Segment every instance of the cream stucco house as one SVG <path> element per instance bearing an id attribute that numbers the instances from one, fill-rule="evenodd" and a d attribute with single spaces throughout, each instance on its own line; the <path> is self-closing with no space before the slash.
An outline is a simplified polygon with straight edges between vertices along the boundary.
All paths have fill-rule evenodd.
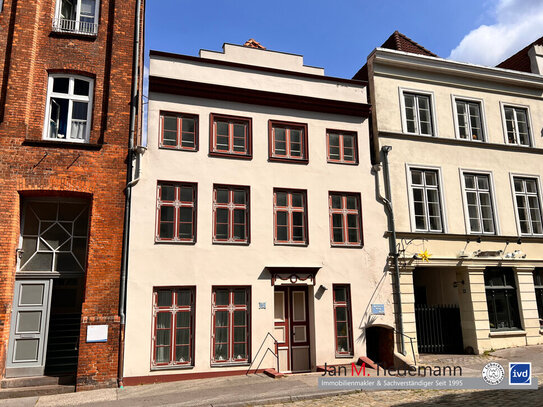
<path id="1" fill-rule="evenodd" d="M 392 363 L 393 338 L 392 283 L 387 260 L 386 215 L 375 194 L 375 176 L 371 166 L 368 120 L 370 113 L 365 82 L 324 76 L 324 69 L 304 65 L 302 56 L 266 50 L 253 40 L 242 46 L 225 44 L 222 52 L 202 51 L 198 57 L 151 52 L 147 152 L 142 156 L 139 182 L 133 187 L 124 374 L 126 384 L 236 374 L 269 368 L 284 372 L 310 371 L 323 364 L 345 364 L 380 349 L 383 363 Z"/>
<path id="2" fill-rule="evenodd" d="M 418 351 L 427 353 L 482 352 L 491 349 L 543 343 L 540 321 L 543 316 L 543 230 L 541 217 L 543 162 L 543 38 L 496 67 L 486 67 L 442 59 L 396 31 L 381 48 L 375 49 L 355 78 L 369 80 L 369 102 L 373 107 L 372 130 L 374 163 L 382 166 L 380 188 L 391 202 L 394 216 L 389 218 L 388 236 L 393 240 L 391 266 L 397 265 L 401 278 L 401 301 L 402 317 L 397 330 L 417 340 Z"/>

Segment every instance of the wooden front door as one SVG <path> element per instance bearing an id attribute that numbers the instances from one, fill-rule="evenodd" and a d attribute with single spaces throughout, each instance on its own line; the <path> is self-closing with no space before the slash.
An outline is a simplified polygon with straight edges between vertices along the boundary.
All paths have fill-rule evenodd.
<path id="1" fill-rule="evenodd" d="M 288 287 L 275 287 L 275 327 L 274 334 L 278 342 L 279 369 L 283 372 L 298 372 L 309 371 L 311 367 L 310 358 L 310 349 L 308 299 L 308 292 L 307 287 L 286 286 Z"/>

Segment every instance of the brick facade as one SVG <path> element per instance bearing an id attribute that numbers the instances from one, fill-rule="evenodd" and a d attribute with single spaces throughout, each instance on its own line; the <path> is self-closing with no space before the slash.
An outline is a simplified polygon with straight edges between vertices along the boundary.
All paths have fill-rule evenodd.
<path id="1" fill-rule="evenodd" d="M 0 211 L 2 218 L 0 225 L 0 375 L 4 375 L 7 351 L 16 267 L 16 252 L 20 234 L 21 200 L 24 196 L 47 195 L 85 196 L 91 203 L 88 256 L 82 314 L 76 388 L 81 389 L 116 385 L 118 364 L 119 328 L 118 306 L 125 197 L 127 148 L 129 141 L 129 126 L 135 26 L 136 0 L 100 0 L 98 35 L 92 37 L 53 33 L 52 28 L 56 0 L 5 0 L 0 17 L 0 99 Z M 90 142 L 83 144 L 43 141 L 42 136 L 47 98 L 47 76 L 54 72 L 78 73 L 94 78 L 94 85 Z M 109 324 L 108 343 L 85 343 L 87 324 Z"/>

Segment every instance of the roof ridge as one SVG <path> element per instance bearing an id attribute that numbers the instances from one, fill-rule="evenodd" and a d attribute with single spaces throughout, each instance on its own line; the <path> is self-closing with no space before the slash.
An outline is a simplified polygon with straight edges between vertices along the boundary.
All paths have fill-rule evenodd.
<path id="1" fill-rule="evenodd" d="M 396 32 L 399 38 L 400 36 L 404 39 L 410 42 L 417 47 L 426 52 L 430 54 L 431 56 L 438 57 L 437 55 L 424 47 L 412 39 L 408 37 L 404 34 L 396 30 L 395 33 L 396 35 Z"/>

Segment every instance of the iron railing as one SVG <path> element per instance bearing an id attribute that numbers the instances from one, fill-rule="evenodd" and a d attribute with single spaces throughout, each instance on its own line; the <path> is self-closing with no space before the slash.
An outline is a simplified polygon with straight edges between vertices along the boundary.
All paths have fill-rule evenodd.
<path id="1" fill-rule="evenodd" d="M 278 342 L 274 336 L 268 331 L 261 344 L 250 365 L 246 372 L 246 376 L 250 373 L 252 365 L 254 364 L 268 337 L 270 337 L 274 340 L 275 351 L 272 351 L 269 346 L 268 346 L 254 372 L 257 373 L 259 368 L 261 364 L 268 352 L 271 352 L 274 357 L 275 357 L 277 366 L 277 372 L 279 372 L 279 367 L 278 346 Z"/>
<path id="2" fill-rule="evenodd" d="M 97 35 L 98 27 L 97 23 L 84 22 L 84 21 L 71 20 L 62 18 L 53 18 L 53 30 L 56 32 L 71 33 L 94 36 Z"/>
<path id="3" fill-rule="evenodd" d="M 412 353 L 413 359 L 415 366 L 417 365 L 417 361 L 416 356 L 414 350 L 413 340 L 414 338 L 407 335 L 393 328 L 394 332 L 408 338 L 409 339 Z"/>

